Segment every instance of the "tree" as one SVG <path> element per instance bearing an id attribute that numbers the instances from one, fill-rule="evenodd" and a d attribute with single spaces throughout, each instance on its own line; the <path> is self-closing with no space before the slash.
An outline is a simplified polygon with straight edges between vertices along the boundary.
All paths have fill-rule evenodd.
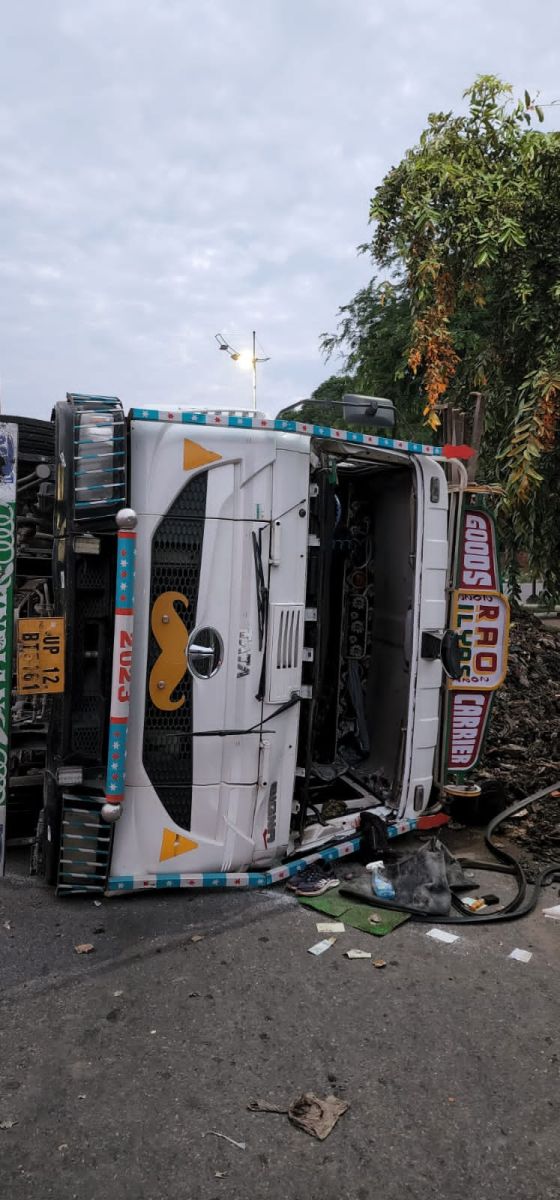
<path id="1" fill-rule="evenodd" d="M 302 419 L 330 425 L 345 425 L 340 402 L 345 392 L 389 398 L 393 403 L 397 414 L 394 436 L 419 441 L 431 441 L 431 432 L 422 426 L 420 376 L 414 376 L 407 363 L 407 350 L 410 336 L 411 316 L 409 298 L 395 289 L 379 288 L 372 283 L 359 292 L 349 304 L 341 309 L 341 326 L 337 335 L 322 335 L 323 350 L 330 356 L 344 343 L 346 374 L 331 376 L 317 387 L 301 410 Z M 370 425 L 364 429 L 371 433 L 374 428 Z M 352 423 L 351 428 L 362 428 Z"/>
<path id="2" fill-rule="evenodd" d="M 381 300 L 405 337 L 404 348 L 386 345 L 396 376 L 414 379 L 426 424 L 435 431 L 439 424 L 438 405 L 444 400 L 469 410 L 471 391 L 484 391 L 487 397 L 487 421 L 481 466 L 484 476 L 504 486 L 501 516 L 509 553 L 510 574 L 515 575 L 516 550 L 525 545 L 529 550 L 532 569 L 543 574 L 550 593 L 560 592 L 560 441 L 560 134 L 537 131 L 534 120 L 543 121 L 543 109 L 527 94 L 515 102 L 509 86 L 493 76 L 481 76 L 465 94 L 469 105 L 465 114 L 432 113 L 418 143 L 386 176 L 373 195 L 370 212 L 375 232 L 364 249 L 387 280 L 373 283 L 340 311 L 341 323 L 335 336 L 322 338 L 325 350 L 343 349 L 349 366 L 364 370 L 379 347 L 370 336 Z"/>
<path id="3" fill-rule="evenodd" d="M 394 402 L 397 417 L 395 435 L 421 441 L 431 441 L 430 431 L 423 427 L 421 412 L 421 386 L 422 372 L 414 374 L 408 363 L 408 351 L 411 333 L 411 304 L 405 287 L 372 283 L 359 291 L 350 303 L 339 310 L 341 321 L 336 335 L 322 334 L 322 347 L 328 357 L 341 347 L 345 347 L 345 368 L 352 372 L 354 383 L 353 390 L 362 394 L 386 397 Z"/>

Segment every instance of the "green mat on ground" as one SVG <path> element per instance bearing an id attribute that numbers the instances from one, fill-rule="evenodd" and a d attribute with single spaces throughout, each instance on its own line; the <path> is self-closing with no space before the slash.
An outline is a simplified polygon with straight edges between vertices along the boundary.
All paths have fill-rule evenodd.
<path id="1" fill-rule="evenodd" d="M 384 936 L 409 919 L 409 914 L 383 909 L 376 909 L 369 905 L 357 903 L 332 891 L 316 897 L 298 897 L 300 904 L 318 911 L 329 916 L 343 919 L 344 924 L 375 936 Z M 370 924 L 369 919 L 373 914 L 379 918 L 379 923 Z"/>

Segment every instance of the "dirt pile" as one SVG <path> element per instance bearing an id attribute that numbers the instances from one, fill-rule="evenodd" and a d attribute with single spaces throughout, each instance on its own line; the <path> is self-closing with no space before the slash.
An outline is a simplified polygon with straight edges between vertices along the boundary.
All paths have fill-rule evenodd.
<path id="1" fill-rule="evenodd" d="M 560 779 L 560 631 L 547 629 L 536 617 L 523 613 L 514 615 L 511 627 L 508 675 L 504 686 L 495 696 L 488 737 L 477 780 L 486 782 L 490 790 L 498 789 L 503 793 L 503 808 Z M 529 810 L 526 816 L 515 819 L 503 831 L 521 845 L 525 851 L 544 862 L 560 860 L 560 797 L 550 797 Z"/>

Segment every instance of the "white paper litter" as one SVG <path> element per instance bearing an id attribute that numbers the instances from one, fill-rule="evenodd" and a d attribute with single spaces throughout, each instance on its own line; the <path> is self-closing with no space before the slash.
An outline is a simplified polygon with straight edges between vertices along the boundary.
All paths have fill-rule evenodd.
<path id="1" fill-rule="evenodd" d="M 459 935 L 454 934 L 444 930 L 433 928 L 426 935 L 437 941 L 449 944 L 453 943 L 459 940 Z"/>
<path id="2" fill-rule="evenodd" d="M 345 925 L 341 922 L 317 922 L 316 926 L 318 933 L 329 933 L 336 934 L 345 932 Z"/>
<path id="3" fill-rule="evenodd" d="M 345 952 L 345 956 L 349 959 L 371 959 L 372 956 L 370 952 L 365 951 L 361 949 L 351 949 Z"/>
<path id="4" fill-rule="evenodd" d="M 545 917 L 555 920 L 560 920 L 560 904 L 542 910 Z"/>
<path id="5" fill-rule="evenodd" d="M 508 957 L 515 960 L 522 962 L 527 963 L 531 960 L 532 956 L 532 952 L 517 948 L 515 948 Z"/>
<path id="6" fill-rule="evenodd" d="M 336 939 L 335 937 L 330 937 L 332 938 L 325 939 L 308 948 L 308 952 L 313 955 L 317 956 L 322 954 L 330 948 L 335 943 Z"/>

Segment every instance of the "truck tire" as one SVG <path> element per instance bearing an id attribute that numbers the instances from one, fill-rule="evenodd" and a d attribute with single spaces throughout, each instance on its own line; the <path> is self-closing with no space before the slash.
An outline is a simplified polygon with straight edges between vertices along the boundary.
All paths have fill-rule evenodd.
<path id="1" fill-rule="evenodd" d="M 51 458 L 54 454 L 54 424 L 49 421 L 5 414 L 2 413 L 0 419 L 1 423 L 10 423 L 18 426 L 18 454 L 23 457 L 39 460 L 45 458 Z"/>

